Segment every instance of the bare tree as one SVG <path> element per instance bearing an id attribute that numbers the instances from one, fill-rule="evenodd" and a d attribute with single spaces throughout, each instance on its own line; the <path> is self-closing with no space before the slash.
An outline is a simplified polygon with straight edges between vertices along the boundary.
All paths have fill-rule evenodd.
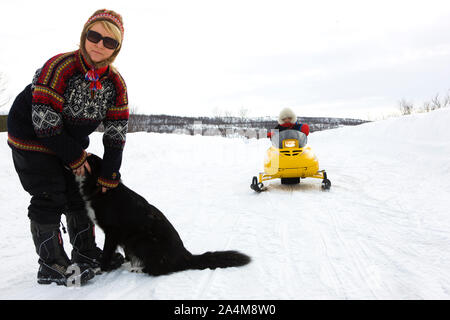
<path id="1" fill-rule="evenodd" d="M 443 107 L 447 107 L 450 106 L 450 93 L 449 90 L 443 100 Z"/>
<path id="2" fill-rule="evenodd" d="M 137 116 L 137 112 L 138 108 L 135 106 L 131 106 L 130 108 L 129 106 L 129 111 L 128 128 L 128 132 L 135 132 L 139 131 L 139 119 Z"/>
<path id="3" fill-rule="evenodd" d="M 244 107 L 243 105 L 239 110 L 238 113 L 240 118 L 243 120 L 246 118 L 247 118 L 248 113 L 249 109 Z"/>
<path id="4" fill-rule="evenodd" d="M 431 104 L 431 111 L 438 109 L 440 109 L 442 106 L 442 104 L 439 98 L 439 94 L 435 94 L 437 95 L 432 99 Z"/>
<path id="5" fill-rule="evenodd" d="M 431 104 L 428 100 L 427 102 L 424 102 L 422 110 L 424 111 L 422 112 L 430 112 L 431 110 Z"/>
<path id="6" fill-rule="evenodd" d="M 232 118 L 233 116 L 233 115 L 232 111 L 227 109 L 227 110 L 224 111 L 224 117 L 227 118 Z"/>
<path id="7" fill-rule="evenodd" d="M 399 108 L 402 115 L 408 115 L 413 113 L 414 107 L 412 103 L 404 99 L 403 99 L 399 101 Z"/>
<path id="8" fill-rule="evenodd" d="M 222 118 L 222 110 L 217 106 L 215 107 L 214 107 L 212 111 L 213 115 L 213 117 L 217 119 Z"/>

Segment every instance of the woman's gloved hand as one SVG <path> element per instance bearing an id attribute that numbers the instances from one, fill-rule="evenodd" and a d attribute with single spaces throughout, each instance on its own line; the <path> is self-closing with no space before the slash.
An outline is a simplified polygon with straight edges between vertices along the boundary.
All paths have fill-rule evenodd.
<path id="1" fill-rule="evenodd" d="M 86 170 L 90 173 L 91 171 L 91 169 L 88 162 L 86 160 L 81 166 L 76 169 L 73 169 L 72 171 L 74 175 L 79 176 L 85 176 Z"/>

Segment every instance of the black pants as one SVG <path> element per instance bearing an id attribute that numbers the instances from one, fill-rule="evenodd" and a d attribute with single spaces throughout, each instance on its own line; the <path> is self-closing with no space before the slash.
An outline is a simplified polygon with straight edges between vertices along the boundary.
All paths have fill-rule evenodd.
<path id="1" fill-rule="evenodd" d="M 71 170 L 65 168 L 62 162 L 55 156 L 39 152 L 21 150 L 12 148 L 12 156 L 15 168 L 19 176 L 23 188 L 32 196 L 28 210 L 28 215 L 31 220 L 43 224 L 51 224 L 60 223 L 61 214 L 76 213 L 85 212 L 85 205 L 78 188 L 78 184 Z"/>

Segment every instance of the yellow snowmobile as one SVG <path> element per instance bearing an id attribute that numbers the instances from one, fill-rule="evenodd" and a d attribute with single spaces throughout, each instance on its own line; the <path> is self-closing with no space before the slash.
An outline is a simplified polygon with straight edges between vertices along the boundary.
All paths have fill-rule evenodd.
<path id="1" fill-rule="evenodd" d="M 271 138 L 272 145 L 267 151 L 264 166 L 264 172 L 259 173 L 259 179 L 255 175 L 252 180 L 251 189 L 260 192 L 267 189 L 263 184 L 264 181 L 280 178 L 282 184 L 296 184 L 300 183 L 300 179 L 307 178 L 313 178 L 322 179 L 322 190 L 329 190 L 331 186 L 331 182 L 327 177 L 325 170 L 319 170 L 319 165 L 318 160 L 311 147 L 307 146 L 307 136 L 302 132 L 295 130 L 285 130 L 283 131 L 273 130 Z"/>

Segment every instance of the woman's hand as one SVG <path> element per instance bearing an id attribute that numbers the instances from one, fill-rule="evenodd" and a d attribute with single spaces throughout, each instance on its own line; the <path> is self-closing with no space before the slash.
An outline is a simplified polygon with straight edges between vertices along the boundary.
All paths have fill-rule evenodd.
<path id="1" fill-rule="evenodd" d="M 86 170 L 90 173 L 91 173 L 91 169 L 89 164 L 87 160 L 78 168 L 73 170 L 72 170 L 74 175 L 79 176 L 85 176 Z M 102 186 L 101 188 L 101 192 L 104 194 L 105 193 L 110 189 Z M 91 154 L 89 153 L 86 155 L 90 156 Z"/>
<path id="2" fill-rule="evenodd" d="M 79 176 L 85 176 L 86 170 L 90 173 L 91 173 L 91 169 L 88 162 L 86 160 L 81 166 L 76 169 L 72 170 L 74 175 Z"/>

